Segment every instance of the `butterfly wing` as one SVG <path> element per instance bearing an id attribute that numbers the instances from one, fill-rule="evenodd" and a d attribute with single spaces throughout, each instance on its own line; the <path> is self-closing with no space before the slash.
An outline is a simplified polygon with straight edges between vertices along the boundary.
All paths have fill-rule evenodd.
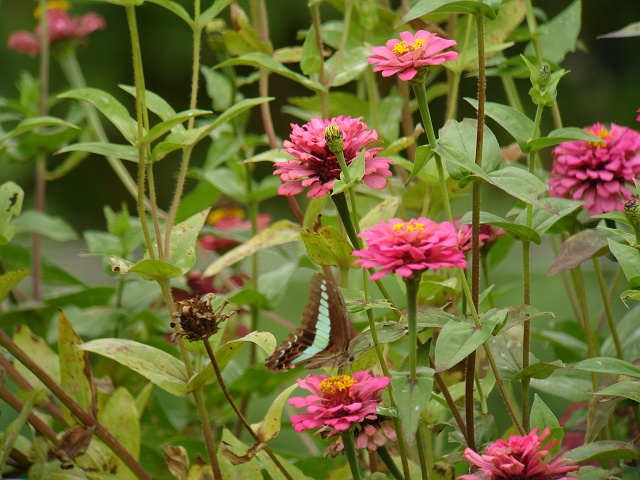
<path id="1" fill-rule="evenodd" d="M 266 361 L 265 365 L 267 369 L 276 372 L 289 370 L 297 366 L 305 364 L 308 369 L 317 368 L 328 365 L 337 365 L 344 361 L 339 357 L 344 357 L 350 341 L 350 327 L 343 298 L 337 287 L 331 283 L 321 274 L 316 274 L 312 279 L 308 303 L 303 312 L 301 327 L 294 330 Z"/>

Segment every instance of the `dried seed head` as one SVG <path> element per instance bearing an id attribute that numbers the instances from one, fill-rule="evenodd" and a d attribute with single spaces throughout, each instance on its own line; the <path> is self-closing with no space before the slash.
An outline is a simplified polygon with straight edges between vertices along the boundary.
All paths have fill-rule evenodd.
<path id="1" fill-rule="evenodd" d="M 220 323 L 239 311 L 237 309 L 227 313 L 222 313 L 229 303 L 225 301 L 215 310 L 212 309 L 212 303 L 215 297 L 213 294 L 209 293 L 198 297 L 194 297 L 187 300 L 175 302 L 176 311 L 174 316 L 181 329 L 176 333 L 191 341 L 197 341 L 206 339 L 218 332 Z M 175 328 L 176 322 L 172 322 L 171 326 Z"/>

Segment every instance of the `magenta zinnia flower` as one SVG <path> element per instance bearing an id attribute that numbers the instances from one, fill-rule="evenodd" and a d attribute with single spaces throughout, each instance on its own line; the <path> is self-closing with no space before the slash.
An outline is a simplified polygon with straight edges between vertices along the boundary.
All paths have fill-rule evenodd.
<path id="1" fill-rule="evenodd" d="M 374 72 L 381 71 L 383 77 L 388 77 L 398 73 L 401 80 L 406 81 L 413 80 L 419 69 L 434 65 L 439 65 L 447 61 L 453 61 L 458 57 L 458 53 L 453 51 L 442 51 L 457 44 L 456 41 L 443 39 L 435 34 L 420 29 L 415 35 L 407 31 L 399 33 L 402 40 L 394 39 L 389 40 L 385 46 L 372 47 L 372 55 L 368 57 L 368 64 L 378 64 L 373 68 Z"/>
<path id="2" fill-rule="evenodd" d="M 602 139 L 602 142 L 571 141 L 562 143 L 553 150 L 554 161 L 549 180 L 550 194 L 554 197 L 560 197 L 586 201 L 586 207 L 590 215 L 623 210 L 624 200 L 632 195 L 625 185 L 631 183 L 640 172 L 640 134 L 628 128 L 612 124 L 608 131 L 601 123 L 596 123 L 585 131 Z"/>
<path id="3" fill-rule="evenodd" d="M 489 248 L 500 238 L 507 233 L 501 228 L 496 229 L 492 225 L 484 224 L 480 224 L 479 241 L 481 249 L 485 247 Z M 463 252 L 472 248 L 472 226 L 469 224 L 459 224 L 459 218 L 454 220 L 454 225 L 459 231 L 458 235 L 459 241 L 459 247 Z"/>
<path id="4" fill-rule="evenodd" d="M 300 415 L 291 417 L 294 429 L 299 432 L 309 429 L 319 428 L 316 434 L 330 430 L 325 436 L 335 435 L 349 429 L 353 424 L 377 420 L 376 408 L 381 402 L 382 390 L 389 384 L 390 378 L 383 376 L 372 376 L 369 371 L 361 371 L 350 375 L 329 376 L 325 374 L 319 375 L 309 375 L 303 380 L 297 380 L 299 386 L 311 392 L 310 396 L 290 398 L 287 402 L 298 408 L 307 408 Z"/>
<path id="5" fill-rule="evenodd" d="M 391 219 L 389 223 L 382 221 L 377 225 L 363 232 L 358 236 L 367 239 L 367 248 L 354 251 L 352 255 L 360 257 L 355 263 L 359 263 L 365 268 L 382 267 L 382 269 L 371 276 L 371 280 L 375 280 L 387 274 L 393 272 L 403 277 L 409 277 L 415 272 L 421 272 L 429 268 L 452 267 L 467 268 L 467 263 L 463 253 L 459 248 L 459 232 L 451 222 L 438 223 L 423 217 L 416 219 L 405 222 L 397 218 Z"/>
<path id="6" fill-rule="evenodd" d="M 484 455 L 480 455 L 469 448 L 465 449 L 464 458 L 470 463 L 478 467 L 482 475 L 465 475 L 458 477 L 458 480 L 478 480 L 482 479 L 501 480 L 545 480 L 566 479 L 574 476 L 568 473 L 576 471 L 581 467 L 571 464 L 571 459 L 555 457 L 548 462 L 543 459 L 557 442 L 556 438 L 552 440 L 543 448 L 541 443 L 550 433 L 549 428 L 545 428 L 541 435 L 537 435 L 537 428 L 525 436 L 510 436 L 508 441 L 501 439 L 488 446 Z"/>
<path id="7" fill-rule="evenodd" d="M 61 40 L 72 39 L 80 40 L 85 38 L 90 33 L 97 30 L 102 30 L 106 28 L 106 23 L 103 17 L 93 11 L 79 16 L 71 16 L 65 10 L 64 3 L 55 3 L 53 7 L 48 9 L 47 18 L 49 33 L 49 41 L 52 46 Z M 40 28 L 38 24 L 34 33 L 26 31 L 19 31 L 12 34 L 8 40 L 8 48 L 13 49 L 31 56 L 37 56 L 40 52 Z"/>
<path id="8" fill-rule="evenodd" d="M 291 139 L 283 141 L 284 149 L 296 158 L 283 162 L 275 163 L 274 175 L 279 175 L 283 183 L 277 190 L 280 195 L 291 196 L 301 193 L 305 188 L 310 187 L 307 196 L 319 198 L 330 192 L 333 188 L 334 181 L 340 177 L 341 169 L 335 154 L 331 152 L 325 139 L 325 131 L 329 125 L 336 124 L 342 133 L 344 144 L 343 152 L 347 166 L 359 155 L 361 150 L 365 147 L 365 175 L 362 180 L 370 187 L 379 190 L 384 189 L 388 183 L 386 177 L 391 175 L 388 165 L 393 162 L 388 158 L 373 158 L 383 148 L 379 147 L 368 148 L 379 140 L 376 130 L 367 130 L 367 125 L 359 120 L 363 117 L 355 118 L 341 116 L 330 119 L 315 118 L 301 127 L 292 123 Z"/>
<path id="9" fill-rule="evenodd" d="M 396 432 L 387 419 L 379 416 L 376 420 L 366 420 L 363 422 L 355 424 L 354 432 L 355 442 L 355 448 L 358 450 L 365 449 L 369 452 L 374 452 L 380 447 L 386 445 L 388 441 L 397 442 L 397 436 Z M 326 448 L 324 456 L 336 457 L 340 452 L 344 451 L 343 437 L 339 436 Z"/>

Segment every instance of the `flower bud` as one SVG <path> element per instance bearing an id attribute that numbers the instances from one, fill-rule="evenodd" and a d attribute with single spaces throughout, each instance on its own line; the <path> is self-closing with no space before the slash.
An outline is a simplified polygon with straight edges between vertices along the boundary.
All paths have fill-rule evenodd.
<path id="1" fill-rule="evenodd" d="M 220 18 L 216 18 L 206 24 L 205 30 L 207 37 L 207 42 L 211 50 L 217 53 L 226 51 L 226 47 L 224 39 L 224 34 L 227 29 L 227 26 L 225 20 Z"/>
<path id="2" fill-rule="evenodd" d="M 344 148 L 344 142 L 343 135 L 339 127 L 336 123 L 334 123 L 327 126 L 324 133 L 326 142 L 328 147 L 332 153 L 336 154 L 339 152 L 343 152 Z"/>
<path id="3" fill-rule="evenodd" d="M 640 223 L 640 201 L 637 199 L 632 197 L 627 199 L 624 206 L 624 213 L 626 217 L 632 225 L 636 225 L 636 224 Z"/>

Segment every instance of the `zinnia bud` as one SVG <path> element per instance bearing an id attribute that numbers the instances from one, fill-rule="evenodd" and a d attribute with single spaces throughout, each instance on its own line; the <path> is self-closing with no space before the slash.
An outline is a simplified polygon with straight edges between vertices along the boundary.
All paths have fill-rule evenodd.
<path id="1" fill-rule="evenodd" d="M 339 127 L 336 123 L 331 123 L 333 124 L 328 125 L 324 132 L 327 145 L 331 152 L 335 154 L 343 152 L 344 148 L 344 142 L 343 135 Z"/>
<path id="2" fill-rule="evenodd" d="M 632 197 L 626 200 L 624 207 L 624 214 L 631 224 L 636 225 L 640 222 L 640 203 L 637 199 Z"/>

